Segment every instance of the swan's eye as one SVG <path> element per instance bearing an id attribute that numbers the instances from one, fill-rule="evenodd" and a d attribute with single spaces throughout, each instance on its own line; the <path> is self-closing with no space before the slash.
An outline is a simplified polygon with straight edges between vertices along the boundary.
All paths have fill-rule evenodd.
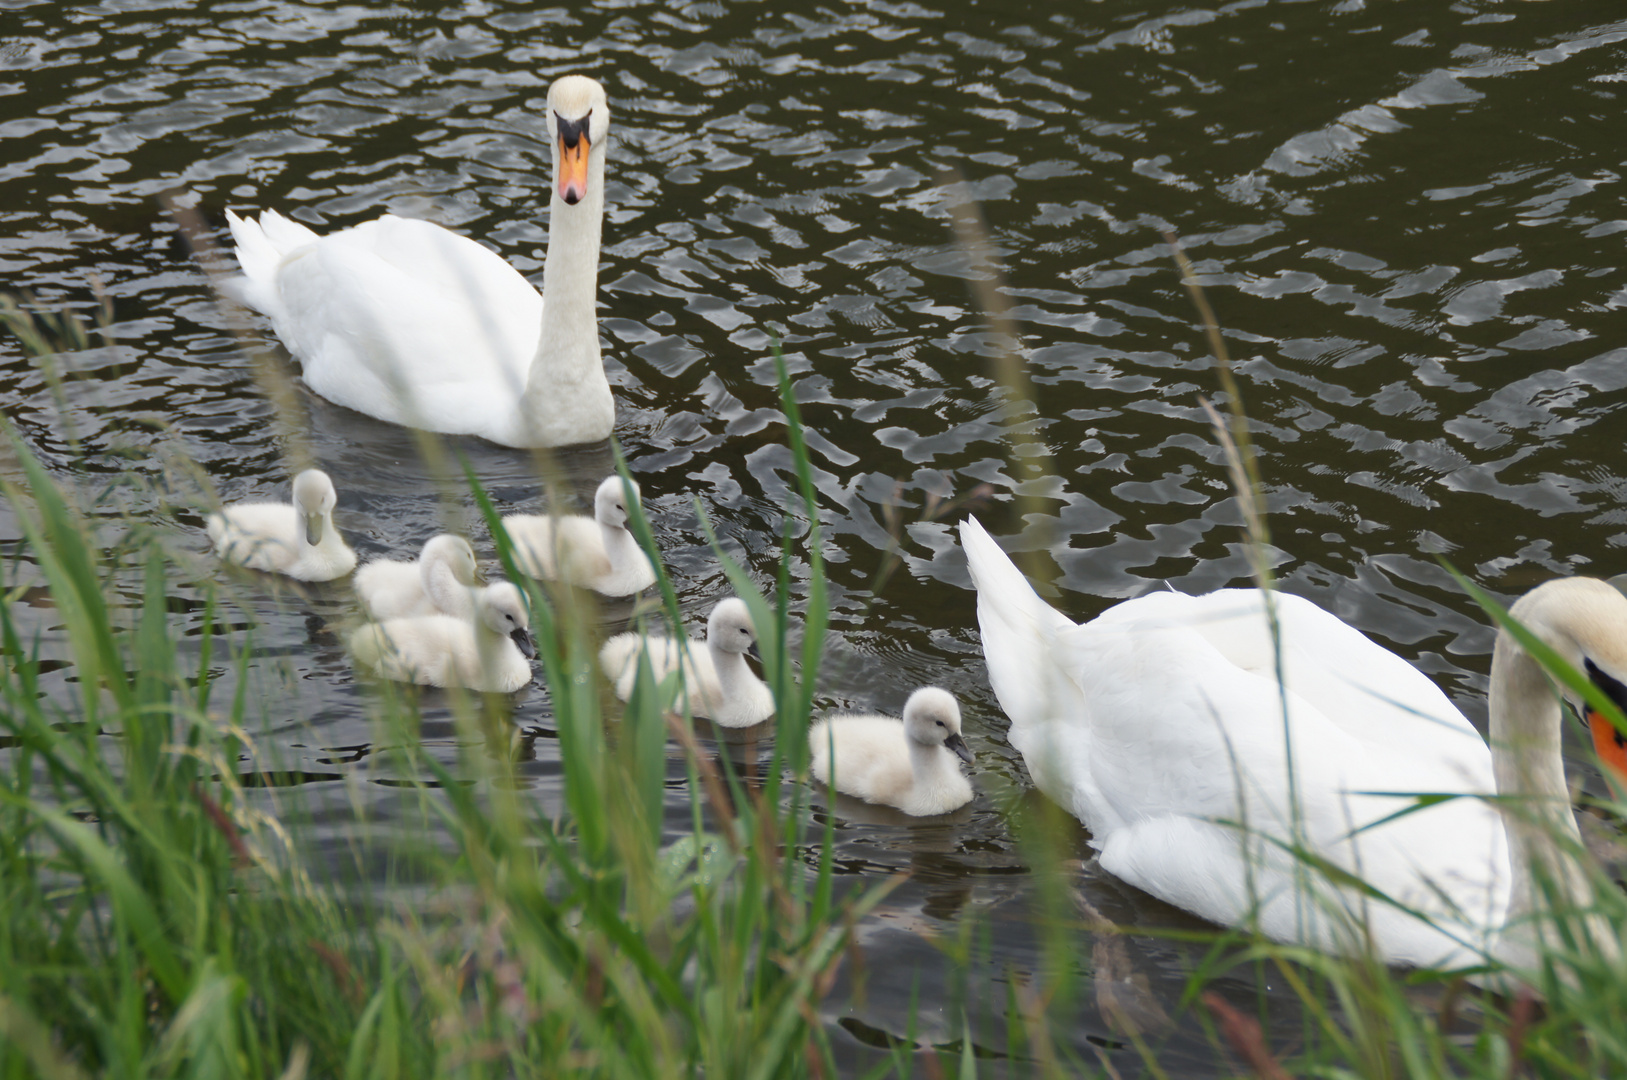
<path id="1" fill-rule="evenodd" d="M 944 722 L 940 720 L 935 721 L 936 725 L 940 728 L 945 728 L 946 726 Z"/>

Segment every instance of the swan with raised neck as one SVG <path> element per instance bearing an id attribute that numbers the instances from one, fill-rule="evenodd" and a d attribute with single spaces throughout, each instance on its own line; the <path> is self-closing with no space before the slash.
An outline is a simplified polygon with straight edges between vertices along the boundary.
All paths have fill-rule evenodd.
<path id="1" fill-rule="evenodd" d="M 224 283 L 229 293 L 268 316 L 277 335 L 301 363 L 305 383 L 328 400 L 385 421 L 447 434 L 473 435 L 514 447 L 542 447 L 597 442 L 610 436 L 615 405 L 602 363 L 595 306 L 602 223 L 609 110 L 602 86 L 585 76 L 564 76 L 549 88 L 546 123 L 555 171 L 542 295 L 495 252 L 433 223 L 388 215 L 323 237 L 269 209 L 256 220 L 227 213 L 243 274 Z"/>

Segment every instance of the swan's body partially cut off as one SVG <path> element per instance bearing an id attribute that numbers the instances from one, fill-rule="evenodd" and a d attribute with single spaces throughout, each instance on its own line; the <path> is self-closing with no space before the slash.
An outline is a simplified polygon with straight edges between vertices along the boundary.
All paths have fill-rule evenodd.
<path id="1" fill-rule="evenodd" d="M 626 526 L 630 516 L 620 476 L 611 476 L 602 482 L 595 493 L 595 516 L 518 514 L 505 515 L 502 522 L 514 545 L 516 562 L 523 572 L 535 578 L 561 581 L 614 597 L 626 596 L 643 591 L 656 581 L 655 567 Z M 635 502 L 640 496 L 637 483 L 631 486 Z"/>
<path id="2" fill-rule="evenodd" d="M 524 687 L 532 678 L 530 659 L 536 652 L 529 631 L 529 615 L 522 592 L 510 582 L 497 582 L 476 593 L 474 620 L 439 614 L 400 617 L 361 626 L 349 636 L 350 651 L 358 665 L 376 677 L 437 687 L 459 687 L 477 691 L 509 693 Z"/>
<path id="3" fill-rule="evenodd" d="M 1545 867 L 1540 875 L 1575 896 L 1587 892 L 1581 872 L 1549 842 L 1577 835 L 1560 758 L 1560 710 L 1541 670 L 1505 633 L 1499 636 L 1492 674 L 1492 751 L 1428 677 L 1303 598 L 1276 593 L 1286 682 L 1287 731 L 1261 592 L 1231 589 L 1195 598 L 1161 590 L 1120 604 L 1078 626 L 1044 603 L 975 519 L 960 532 L 978 597 L 978 618 L 991 684 L 1012 722 L 1010 736 L 1038 786 L 1088 826 L 1102 867 L 1159 898 L 1221 924 L 1251 927 L 1271 938 L 1337 952 L 1372 950 L 1388 963 L 1450 968 L 1480 965 L 1491 956 L 1519 967 L 1532 961 L 1533 860 Z M 1601 686 L 1627 678 L 1627 599 L 1603 582 L 1571 578 L 1538 587 L 1513 612 L 1580 670 L 1590 662 Z M 1396 903 L 1387 903 L 1334 884 L 1284 849 L 1297 846 L 1364 880 Z M 1510 822 L 1537 817 L 1539 827 L 1511 829 L 1486 795 L 1521 796 Z M 1408 794 L 1466 794 L 1392 818 L 1418 802 Z"/>
<path id="4" fill-rule="evenodd" d="M 321 397 L 384 421 L 449 434 L 470 434 L 516 448 L 599 442 L 611 434 L 615 409 L 600 353 L 595 304 L 603 206 L 608 107 L 600 84 L 579 75 L 557 79 L 549 91 L 547 125 L 556 165 L 543 295 L 498 255 L 472 240 L 429 222 L 388 215 L 323 237 L 269 209 L 256 220 L 227 213 L 243 275 L 226 283 L 229 293 L 269 317 L 277 336 L 301 363 L 305 382 Z"/>
<path id="5" fill-rule="evenodd" d="M 640 655 L 647 655 L 657 685 L 682 667 L 682 688 L 677 699 L 681 705 L 686 695 L 691 713 L 723 727 L 742 728 L 760 723 L 774 714 L 774 699 L 767 685 L 750 670 L 744 655 L 756 645 L 756 634 L 746 603 L 734 596 L 717 603 L 709 618 L 706 644 L 627 632 L 608 639 L 600 651 L 600 663 L 620 699 L 629 700 L 636 682 Z"/>
<path id="6" fill-rule="evenodd" d="M 956 759 L 971 762 L 972 756 L 961 733 L 961 714 L 954 696 L 937 687 L 924 687 L 914 691 L 904 706 L 902 721 L 880 714 L 843 714 L 820 720 L 809 729 L 810 770 L 817 781 L 834 786 L 837 791 L 872 803 L 893 806 L 912 816 L 933 816 L 951 812 L 972 800 L 973 792 Z"/>
<path id="7" fill-rule="evenodd" d="M 444 614 L 466 619 L 474 618 L 474 597 L 478 568 L 472 547 L 465 538 L 448 533 L 435 536 L 426 542 L 417 561 L 374 559 L 358 568 L 353 584 L 357 594 L 373 619 L 378 620 L 415 615 Z"/>
<path id="8" fill-rule="evenodd" d="M 205 527 L 218 557 L 252 569 L 279 573 L 304 581 L 329 581 L 347 574 L 356 567 L 357 557 L 332 523 L 336 494 L 331 479 L 322 470 L 310 469 L 297 474 L 292 485 L 293 504 L 259 502 L 235 504 L 209 516 Z"/>

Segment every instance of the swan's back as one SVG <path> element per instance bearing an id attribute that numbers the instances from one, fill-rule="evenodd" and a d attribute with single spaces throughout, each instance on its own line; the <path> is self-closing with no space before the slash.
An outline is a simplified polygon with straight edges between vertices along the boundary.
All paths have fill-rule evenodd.
<path id="1" fill-rule="evenodd" d="M 435 614 L 434 606 L 423 589 L 419 566 L 416 561 L 373 559 L 358 568 L 352 586 L 371 617 L 378 620 L 414 615 Z"/>
<path id="2" fill-rule="evenodd" d="M 502 519 L 514 545 L 516 563 L 529 576 L 591 587 L 609 576 L 612 569 L 603 541 L 601 527 L 596 520 L 579 515 L 512 514 Z"/>
<path id="3" fill-rule="evenodd" d="M 600 650 L 601 668 L 612 683 L 615 693 L 623 700 L 629 700 L 635 685 L 641 652 L 647 652 L 654 681 L 659 683 L 678 670 L 682 662 L 684 683 L 691 698 L 691 708 L 695 715 L 706 716 L 721 698 L 722 692 L 711 656 L 704 642 L 653 635 L 647 637 L 635 632 L 627 632 L 610 637 Z"/>
<path id="4" fill-rule="evenodd" d="M 253 283 L 245 295 L 274 297 L 264 309 L 280 339 L 301 360 L 305 381 L 322 397 L 387 421 L 440 431 L 479 433 L 523 393 L 540 331 L 543 299 L 531 285 L 498 256 L 476 242 L 428 222 L 386 216 L 315 240 L 284 254 L 271 281 Z"/>
<path id="5" fill-rule="evenodd" d="M 297 562 L 301 545 L 299 535 L 302 524 L 300 516 L 292 505 L 267 502 L 238 504 L 208 516 L 205 529 L 218 556 L 230 562 L 254 569 L 279 572 Z"/>

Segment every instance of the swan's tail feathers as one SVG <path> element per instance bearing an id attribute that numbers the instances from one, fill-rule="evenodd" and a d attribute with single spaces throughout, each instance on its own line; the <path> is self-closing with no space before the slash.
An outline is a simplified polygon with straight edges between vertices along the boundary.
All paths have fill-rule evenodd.
<path id="1" fill-rule="evenodd" d="M 1039 597 L 1012 561 L 975 519 L 968 518 L 959 528 L 977 594 L 979 626 L 990 682 L 1002 707 L 1016 725 L 1040 723 L 1058 712 L 1058 667 L 1054 653 L 1055 637 L 1075 625 Z"/>
<path id="2" fill-rule="evenodd" d="M 282 258 L 297 250 L 318 241 L 320 237 L 313 230 L 290 219 L 274 210 L 268 210 L 261 213 L 259 224 L 265 235 Z"/>
<path id="3" fill-rule="evenodd" d="M 258 220 L 239 217 L 228 209 L 225 215 L 235 243 L 235 253 L 243 272 L 241 276 L 232 277 L 222 283 L 223 290 L 238 301 L 274 318 L 279 305 L 276 281 L 277 272 L 286 256 L 320 239 L 313 231 L 272 210 L 263 211 Z"/>

